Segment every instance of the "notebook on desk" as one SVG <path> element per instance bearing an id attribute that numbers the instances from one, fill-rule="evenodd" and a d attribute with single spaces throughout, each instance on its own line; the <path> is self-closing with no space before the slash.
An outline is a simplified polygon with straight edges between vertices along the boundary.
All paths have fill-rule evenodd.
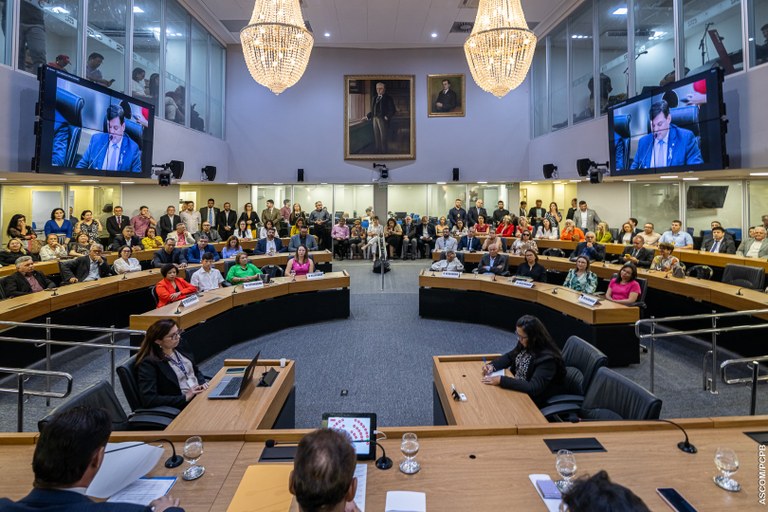
<path id="1" fill-rule="evenodd" d="M 246 388 L 248 384 L 252 379 L 254 371 L 257 365 L 260 353 L 260 350 L 245 369 L 242 375 L 226 375 L 208 395 L 208 399 L 235 399 L 239 398 Z"/>

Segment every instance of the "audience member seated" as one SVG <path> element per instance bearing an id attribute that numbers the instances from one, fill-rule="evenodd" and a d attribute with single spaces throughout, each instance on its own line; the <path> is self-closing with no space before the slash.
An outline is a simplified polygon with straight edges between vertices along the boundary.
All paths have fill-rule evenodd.
<path id="1" fill-rule="evenodd" d="M 753 231 L 753 237 L 747 239 L 742 242 L 736 252 L 737 255 L 749 258 L 764 258 L 768 257 L 768 239 L 766 239 L 766 228 L 762 226 L 756 226 Z"/>
<path id="2" fill-rule="evenodd" d="M 660 242 L 659 245 L 660 254 L 653 259 L 651 265 L 652 270 L 662 271 L 666 272 L 673 271 L 677 268 L 681 267 L 681 264 L 678 258 L 671 255 L 675 247 L 672 243 L 664 242 Z"/>
<path id="3" fill-rule="evenodd" d="M 78 233 L 75 237 L 74 241 L 70 242 L 69 247 L 69 256 L 73 257 L 77 257 L 81 256 L 86 255 L 90 252 L 90 248 L 91 242 L 89 236 L 85 233 Z"/>
<path id="4" fill-rule="evenodd" d="M 519 237 L 523 232 L 528 231 L 533 236 L 533 226 L 531 226 L 527 217 L 522 216 L 518 218 L 518 222 L 517 226 L 515 230 L 515 236 Z"/>
<path id="5" fill-rule="evenodd" d="M 167 406 L 182 409 L 196 396 L 208 388 L 208 384 L 193 359 L 191 352 L 180 351 L 178 347 L 183 333 L 175 321 L 171 319 L 162 319 L 151 325 L 147 330 L 136 357 L 136 366 L 137 380 L 142 403 L 146 407 Z"/>
<path id="6" fill-rule="evenodd" d="M 564 222 L 564 226 L 560 234 L 560 240 L 569 241 L 582 242 L 585 240 L 585 236 L 582 230 L 576 226 L 572 219 L 568 219 Z"/>
<path id="7" fill-rule="evenodd" d="M 222 249 L 221 255 L 223 259 L 235 257 L 238 253 L 245 252 L 240 244 L 239 240 L 234 234 L 227 239 L 226 244 Z"/>
<path id="8" fill-rule="evenodd" d="M 538 253 L 538 248 L 536 242 L 531 239 L 531 232 L 527 231 L 523 231 L 520 235 L 512 244 L 510 248 L 510 253 L 517 255 L 522 255 L 526 250 L 531 249 Z"/>
<path id="9" fill-rule="evenodd" d="M 378 216 L 373 215 L 370 221 L 367 232 L 367 243 L 361 247 L 361 250 L 366 251 L 366 249 L 370 248 L 371 259 L 376 259 L 382 243 L 381 237 L 383 237 L 384 229 L 382 225 L 380 224 Z M 301 244 L 298 242 L 297 246 Z M 293 239 L 291 241 L 293 244 Z"/>
<path id="10" fill-rule="evenodd" d="M 481 250 L 487 251 L 489 246 L 493 244 L 499 246 L 500 252 L 507 252 L 507 246 L 506 241 L 502 238 L 498 236 L 494 230 L 490 230 L 488 234 L 483 243 Z"/>
<path id="11" fill-rule="evenodd" d="M 600 222 L 598 224 L 596 232 L 595 231 L 596 242 L 600 244 L 612 243 L 613 239 L 612 235 L 606 222 Z"/>
<path id="12" fill-rule="evenodd" d="M 597 289 L 598 279 L 596 275 L 589 270 L 590 262 L 588 257 L 582 255 L 577 257 L 575 262 L 576 266 L 574 269 L 570 269 L 564 281 L 564 286 L 579 292 L 590 294 L 594 293 Z"/>
<path id="13" fill-rule="evenodd" d="M 202 222 L 202 229 L 193 235 L 194 240 L 198 240 L 204 236 L 212 243 L 216 243 L 221 241 L 221 237 L 219 233 L 215 230 L 211 228 L 211 224 L 207 220 Z"/>
<path id="14" fill-rule="evenodd" d="M 349 251 L 350 239 L 350 232 L 349 228 L 346 224 L 346 220 L 342 215 L 338 220 L 337 224 L 331 229 L 331 236 L 333 245 L 334 253 L 342 261 Z"/>
<path id="15" fill-rule="evenodd" d="M 302 224 L 306 224 L 306 213 L 302 211 L 301 205 L 298 203 L 293 203 L 292 211 L 289 216 L 289 222 L 291 226 L 290 235 L 291 236 L 298 234 L 300 226 L 298 224 L 300 218 Z"/>
<path id="16" fill-rule="evenodd" d="M 624 248 L 618 262 L 630 262 L 639 267 L 646 268 L 650 268 L 654 255 L 654 251 L 644 247 L 644 238 L 640 235 L 636 235 L 632 241 L 632 245 Z"/>
<path id="17" fill-rule="evenodd" d="M 446 229 L 450 233 L 451 226 L 449 226 L 446 216 L 441 216 L 438 221 L 438 224 L 435 226 L 436 236 L 441 236 Z"/>
<path id="18" fill-rule="evenodd" d="M 650 510 L 642 500 L 629 489 L 618 484 L 611 482 L 606 472 L 602 470 L 591 476 L 585 476 L 574 481 L 570 489 L 566 491 L 562 498 L 562 504 L 568 512 L 650 512 Z"/>
<path id="19" fill-rule="evenodd" d="M 416 260 L 418 243 L 417 244 L 416 230 L 417 226 L 413 221 L 411 216 L 406 216 L 402 226 L 403 236 L 404 255 Z"/>
<path id="20" fill-rule="evenodd" d="M 160 308 L 170 303 L 180 301 L 196 293 L 197 289 L 184 279 L 178 276 L 178 268 L 173 263 L 168 263 L 161 268 L 161 274 L 163 278 L 155 286 L 155 290 L 158 300 L 157 308 Z"/>
<path id="21" fill-rule="evenodd" d="M 276 229 L 274 222 L 271 220 L 265 220 L 263 226 L 259 228 L 259 233 L 258 238 L 259 240 L 264 239 L 265 239 L 267 235 L 267 231 L 271 228 Z"/>
<path id="22" fill-rule="evenodd" d="M 618 238 L 616 242 L 624 245 L 628 245 L 632 244 L 634 237 L 634 230 L 630 222 L 625 222 L 622 226 L 621 231 Z"/>
<path id="23" fill-rule="evenodd" d="M 480 250 L 482 246 L 481 240 L 475 236 L 476 232 L 474 226 L 469 228 L 467 235 L 462 237 L 458 245 L 458 251 L 465 251 L 474 252 Z"/>
<path id="24" fill-rule="evenodd" d="M 62 284 L 91 281 L 97 280 L 109 276 L 111 272 L 110 267 L 106 260 L 101 255 L 103 251 L 103 245 L 92 242 L 88 255 L 77 258 L 70 264 L 61 264 L 61 272 Z"/>
<path id="25" fill-rule="evenodd" d="M 122 274 L 141 271 L 141 265 L 137 258 L 132 257 L 133 249 L 127 245 L 121 247 L 118 252 L 119 256 L 113 263 L 113 269 L 116 274 Z"/>
<path id="26" fill-rule="evenodd" d="M 559 240 L 559 233 L 557 228 L 553 226 L 549 217 L 545 217 L 542 221 L 542 225 L 538 227 L 535 237 L 539 239 L 552 240 Z"/>
<path id="27" fill-rule="evenodd" d="M 435 271 L 448 271 L 463 272 L 464 267 L 460 260 L 456 256 L 455 250 L 448 250 L 445 255 L 445 259 L 442 259 L 434 262 L 430 268 L 430 270 Z"/>
<path id="28" fill-rule="evenodd" d="M 714 226 L 712 230 L 712 237 L 707 239 L 702 245 L 702 251 L 714 253 L 733 254 L 737 253 L 735 243 L 732 238 L 726 237 L 726 231 L 720 226 Z"/>
<path id="29" fill-rule="evenodd" d="M 301 276 L 315 271 L 315 265 L 313 260 L 309 257 L 307 247 L 301 244 L 297 249 L 293 258 L 289 259 L 286 265 L 286 274 L 293 276 Z"/>
<path id="30" fill-rule="evenodd" d="M 235 258 L 236 262 L 230 268 L 225 279 L 231 284 L 236 285 L 252 281 L 258 278 L 257 276 L 263 273 L 258 267 L 250 262 L 249 262 L 247 253 L 238 253 Z"/>
<path id="31" fill-rule="evenodd" d="M 672 243 L 675 247 L 685 249 L 693 249 L 693 240 L 690 234 L 682 230 L 682 222 L 679 220 L 673 220 L 671 224 L 671 229 L 662 234 L 659 240 L 660 243 Z"/>
<path id="32" fill-rule="evenodd" d="M 194 245 L 187 249 L 187 254 L 186 256 L 187 262 L 193 264 L 200 263 L 203 254 L 213 254 L 214 260 L 219 261 L 219 255 L 214 246 L 209 244 L 209 240 L 205 236 L 201 236 Z"/>
<path id="33" fill-rule="evenodd" d="M 36 233 L 26 223 L 26 217 L 21 214 L 14 214 L 12 217 L 7 228 L 6 233 L 9 238 L 17 238 L 23 240 L 29 240 L 37 238 Z"/>
<path id="34" fill-rule="evenodd" d="M 195 241 L 193 237 L 187 230 L 186 224 L 182 223 L 177 224 L 176 230 L 172 232 L 167 235 L 166 240 L 174 240 L 177 247 L 182 247 L 194 245 Z"/>
<path id="35" fill-rule="evenodd" d="M 734 243 L 734 252 L 735 250 L 735 241 L 733 235 L 727 231 L 725 229 L 719 221 L 713 220 L 710 224 L 710 229 L 714 230 L 715 227 L 719 227 L 723 229 L 724 234 L 724 238 L 729 239 Z M 711 230 L 709 234 L 704 234 L 702 238 L 702 249 L 707 242 L 707 241 L 713 238 Z"/>
<path id="36" fill-rule="evenodd" d="M 155 252 L 153 257 L 152 264 L 153 268 L 161 268 L 165 265 L 170 263 L 175 265 L 179 268 L 185 268 L 187 264 L 187 261 L 183 251 L 180 249 L 176 248 L 176 239 L 167 239 L 162 249 Z"/>
<path id="37" fill-rule="evenodd" d="M 606 298 L 614 302 L 629 305 L 636 303 L 641 295 L 642 292 L 641 287 L 637 280 L 637 268 L 633 263 L 629 262 L 623 265 L 619 272 L 618 278 L 612 278 L 608 286 L 606 293 Z"/>
<path id="38" fill-rule="evenodd" d="M 482 382 L 489 385 L 494 385 L 528 394 L 539 407 L 543 406 L 548 398 L 563 391 L 566 372 L 565 365 L 560 351 L 548 331 L 539 319 L 530 315 L 524 315 L 516 321 L 517 345 L 513 350 L 482 366 Z M 490 375 L 496 372 L 510 367 L 512 377 Z"/>
<path id="39" fill-rule="evenodd" d="M 6 249 L 0 252 L 0 265 L 7 266 L 14 265 L 16 261 L 19 257 L 26 256 L 32 257 L 28 251 L 23 248 L 21 239 L 13 238 L 8 241 Z"/>
<path id="40" fill-rule="evenodd" d="M 596 235 L 592 232 L 587 232 L 585 235 L 585 241 L 578 244 L 577 245 L 571 256 L 571 260 L 575 260 L 576 257 L 583 255 L 587 257 L 592 261 L 604 261 L 606 251 L 605 246 L 596 242 Z"/>
<path id="41" fill-rule="evenodd" d="M 258 255 L 266 254 L 271 255 L 278 253 L 286 252 L 287 248 L 282 245 L 281 239 L 276 237 L 276 232 L 275 228 L 270 228 L 267 232 L 267 237 L 258 241 L 254 253 Z"/>
<path id="42" fill-rule="evenodd" d="M 546 268 L 538 262 L 538 254 L 533 249 L 527 249 L 524 253 L 525 261 L 518 266 L 516 276 L 531 278 L 533 281 L 546 283 L 547 281 Z"/>
<path id="43" fill-rule="evenodd" d="M 649 222 L 644 224 L 643 230 L 639 235 L 643 237 L 645 246 L 657 247 L 660 240 L 661 235 L 654 231 L 654 224 Z"/>
<path id="44" fill-rule="evenodd" d="M 178 506 L 179 500 L 167 495 L 151 501 L 148 506 L 126 503 L 94 502 L 85 495 L 85 491 L 94 479 L 100 468 L 112 429 L 112 422 L 107 412 L 99 408 L 76 407 L 56 415 L 45 425 L 36 442 L 32 463 L 34 477 L 33 490 L 25 497 L 14 503 L 6 498 L 0 498 L 0 510 L 7 512 L 53 511 L 58 512 L 89 512 L 94 511 L 117 512 L 185 512 Z"/>
<path id="45" fill-rule="evenodd" d="M 201 268 L 194 272 L 191 279 L 191 285 L 195 287 L 198 291 L 202 292 L 219 288 L 224 281 L 224 279 L 220 271 L 213 267 L 214 255 L 207 252 L 202 255 Z"/>
<path id="46" fill-rule="evenodd" d="M 300 512 L 360 512 L 354 501 L 357 488 L 357 479 L 354 475 L 357 462 L 356 452 L 347 434 L 331 429 L 319 429 L 304 436 L 299 443 L 294 460 L 294 468 L 289 477 L 289 491 L 295 497 Z"/>
<path id="47" fill-rule="evenodd" d="M 441 252 L 445 252 L 449 250 L 453 250 L 454 251 L 458 250 L 458 243 L 455 238 L 453 238 L 447 230 L 444 230 L 442 235 L 437 238 L 435 247 L 433 251 Z"/>
<path id="48" fill-rule="evenodd" d="M 387 246 L 389 260 L 399 258 L 402 248 L 403 234 L 402 229 L 394 218 L 389 218 L 387 221 L 385 231 L 385 239 Z"/>
<path id="49" fill-rule="evenodd" d="M 14 297 L 57 287 L 49 278 L 44 274 L 34 269 L 34 262 L 30 256 L 21 256 L 15 262 L 17 271 L 5 278 L 3 285 L 5 293 L 8 297 Z"/>
<path id="50" fill-rule="evenodd" d="M 47 236 L 46 243 L 40 250 L 39 254 L 41 261 L 48 261 L 67 258 L 68 254 L 66 249 L 63 245 L 59 243 L 59 235 L 52 233 Z"/>
<path id="51" fill-rule="evenodd" d="M 490 245 L 487 253 L 483 255 L 478 266 L 478 273 L 482 274 L 487 273 L 491 273 L 497 275 L 501 275 L 508 272 L 508 256 L 499 254 L 499 247 L 496 245 Z"/>
<path id="52" fill-rule="evenodd" d="M 299 246 L 303 245 L 310 251 L 318 251 L 318 246 L 314 236 L 310 235 L 308 226 L 302 225 L 300 229 L 299 234 L 292 236 L 289 242 L 288 251 L 292 253 L 296 251 Z"/>
<path id="53" fill-rule="evenodd" d="M 62 239 L 61 241 L 66 247 L 73 235 L 73 224 L 66 218 L 64 210 L 61 208 L 54 208 L 51 213 L 51 219 L 45 223 L 44 230 L 46 238 L 51 234 L 61 235 Z"/>
<path id="54" fill-rule="evenodd" d="M 306 219 L 303 217 L 297 217 L 295 221 L 292 225 L 290 232 L 290 236 L 292 237 L 300 233 L 301 227 L 306 226 Z"/>
<path id="55" fill-rule="evenodd" d="M 495 230 L 496 234 L 502 237 L 510 237 L 514 236 L 515 232 L 515 227 L 512 221 L 512 217 L 508 214 L 502 217 L 501 222 L 497 226 Z"/>
<path id="56" fill-rule="evenodd" d="M 134 247 L 138 247 L 140 251 L 143 247 L 141 240 L 135 233 L 133 226 L 127 224 L 123 229 L 121 234 L 116 236 L 111 244 L 108 248 L 109 251 L 114 252 L 118 251 L 121 247 L 126 246 L 133 248 Z"/>
<path id="57" fill-rule="evenodd" d="M 420 224 L 416 228 L 416 234 L 418 250 L 423 258 L 428 258 L 431 254 L 435 247 L 437 236 L 434 226 L 429 223 L 429 217 L 426 215 L 422 215 Z"/>
<path id="58" fill-rule="evenodd" d="M 360 220 L 356 219 L 351 229 L 350 236 L 350 251 L 353 259 L 362 259 L 363 256 L 361 248 L 365 243 L 367 235 L 366 231 L 362 228 L 362 224 Z"/>
<path id="59" fill-rule="evenodd" d="M 461 238 L 460 237 L 468 235 L 468 229 L 463 220 L 459 219 L 454 226 L 450 230 L 452 236 Z"/>
<path id="60" fill-rule="evenodd" d="M 478 234 L 487 234 L 491 226 L 485 222 L 485 217 L 482 215 L 478 215 L 477 222 L 473 226 Z"/>
<path id="61" fill-rule="evenodd" d="M 163 239 L 158 235 L 155 227 L 151 226 L 147 228 L 146 235 L 141 241 L 142 246 L 146 250 L 154 250 L 159 249 L 163 247 Z"/>

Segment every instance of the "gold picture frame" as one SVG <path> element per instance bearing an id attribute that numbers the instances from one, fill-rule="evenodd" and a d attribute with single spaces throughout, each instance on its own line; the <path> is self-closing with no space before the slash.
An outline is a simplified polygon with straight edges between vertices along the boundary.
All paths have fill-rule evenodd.
<path id="1" fill-rule="evenodd" d="M 415 159 L 415 92 L 415 75 L 344 75 L 344 158 L 350 160 L 402 160 Z M 383 91 L 377 90 L 382 87 L 377 84 L 383 84 Z"/>
<path id="2" fill-rule="evenodd" d="M 466 114 L 466 80 L 464 74 L 431 74 L 427 76 L 427 92 L 428 102 L 427 109 L 428 117 L 464 117 Z M 443 81 L 447 81 L 448 91 L 447 95 L 442 93 L 444 89 Z M 440 97 L 445 95 L 445 99 Z"/>

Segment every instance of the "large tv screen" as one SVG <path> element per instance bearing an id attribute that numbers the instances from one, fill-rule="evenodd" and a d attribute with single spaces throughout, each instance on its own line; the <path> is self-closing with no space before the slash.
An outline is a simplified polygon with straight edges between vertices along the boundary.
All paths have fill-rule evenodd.
<path id="1" fill-rule="evenodd" d="M 717 67 L 662 87 L 655 88 L 631 99 L 613 105 L 608 112 L 611 171 L 612 176 L 724 169 L 728 165 L 725 144 L 725 106 L 722 100 L 722 70 Z"/>
<path id="2" fill-rule="evenodd" d="M 154 121 L 154 105 L 117 92 L 85 79 L 51 67 L 45 66 L 40 73 L 39 122 L 37 128 L 36 152 L 33 166 L 35 171 L 45 173 L 124 177 L 150 177 L 152 166 L 152 148 Z"/>

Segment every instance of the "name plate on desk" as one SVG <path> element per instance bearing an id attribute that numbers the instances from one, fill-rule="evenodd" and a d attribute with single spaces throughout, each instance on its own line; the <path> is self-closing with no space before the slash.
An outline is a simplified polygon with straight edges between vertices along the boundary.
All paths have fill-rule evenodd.
<path id="1" fill-rule="evenodd" d="M 461 274 L 460 272 L 454 271 L 443 271 L 441 275 L 446 278 L 453 278 L 457 279 L 460 278 Z"/>
<path id="2" fill-rule="evenodd" d="M 306 274 L 307 279 L 310 280 L 314 280 L 321 279 L 325 276 L 323 272 L 314 272 Z"/>
<path id="3" fill-rule="evenodd" d="M 181 303 L 184 307 L 188 307 L 196 304 L 199 303 L 199 298 L 196 294 L 186 298 L 181 301 Z"/>
<path id="4" fill-rule="evenodd" d="M 243 289 L 246 290 L 255 289 L 264 287 L 264 282 L 260 280 L 255 280 L 257 281 L 252 281 L 244 283 L 243 285 Z"/>
<path id="5" fill-rule="evenodd" d="M 589 306 L 592 307 L 596 306 L 599 302 L 598 298 L 594 296 L 583 294 L 581 294 L 578 299 L 578 302 Z"/>
<path id="6" fill-rule="evenodd" d="M 534 287 L 534 282 L 532 281 L 516 279 L 517 280 L 513 280 L 513 284 L 516 286 L 531 289 Z"/>

